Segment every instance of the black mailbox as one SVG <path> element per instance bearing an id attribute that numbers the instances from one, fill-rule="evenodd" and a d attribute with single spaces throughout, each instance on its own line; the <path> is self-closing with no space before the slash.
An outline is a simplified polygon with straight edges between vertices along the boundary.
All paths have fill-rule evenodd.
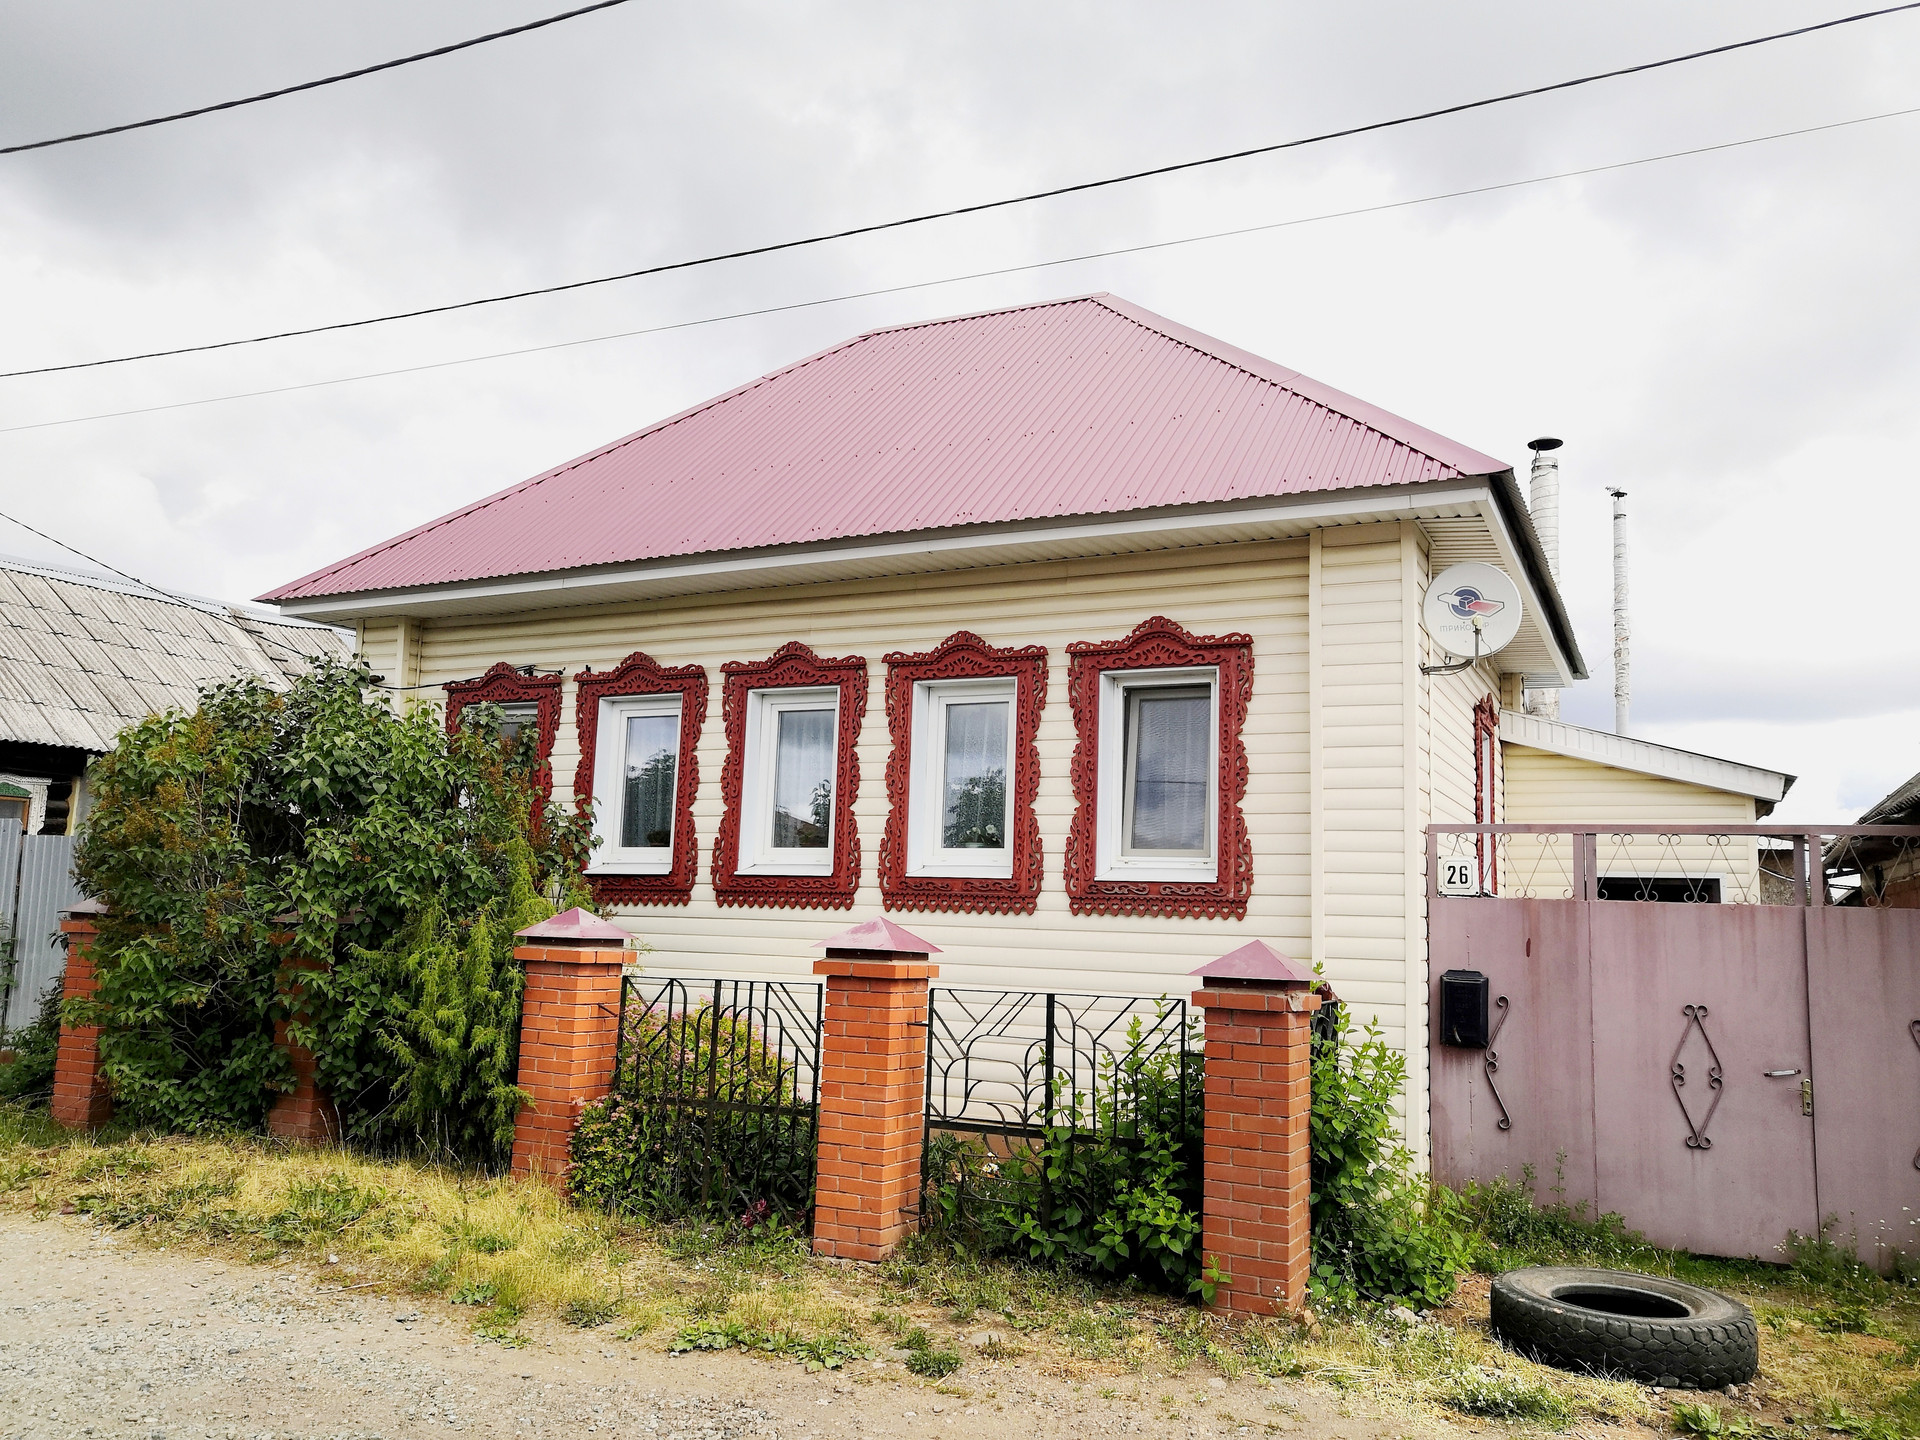
<path id="1" fill-rule="evenodd" d="M 1443 973 L 1440 983 L 1440 1037 L 1443 1044 L 1455 1047 L 1485 1049 L 1489 1042 L 1489 980 L 1482 972 L 1468 970 L 1451 970 Z"/>

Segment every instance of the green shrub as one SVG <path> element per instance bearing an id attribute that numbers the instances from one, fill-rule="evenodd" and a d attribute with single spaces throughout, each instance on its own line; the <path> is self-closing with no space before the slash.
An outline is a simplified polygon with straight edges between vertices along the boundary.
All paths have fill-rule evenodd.
<path id="1" fill-rule="evenodd" d="M 11 1062 L 0 1066 L 0 1099 L 43 1104 L 51 1097 L 61 1020 L 62 984 L 57 978 L 43 991 L 34 1021 L 8 1037 L 4 1047 L 14 1055 Z M 0 943 L 10 948 L 9 939 Z"/>
<path id="2" fill-rule="evenodd" d="M 1062 1073 L 1048 1098 L 1045 1129 L 1034 1145 L 994 1155 L 979 1141 L 937 1134 L 928 1149 L 923 1209 L 931 1236 L 960 1250 L 1016 1255 L 1028 1260 L 1135 1278 L 1182 1295 L 1202 1287 L 1199 1143 L 1203 1094 L 1197 1020 L 1188 1046 L 1167 1045 L 1136 1015 L 1130 1020 L 1125 1047 L 1101 1057 L 1096 1099 L 1075 1091 Z"/>
<path id="3" fill-rule="evenodd" d="M 1312 1062 L 1311 1137 L 1312 1294 L 1325 1305 L 1351 1305 L 1360 1300 L 1405 1300 L 1423 1308 L 1445 1303 L 1472 1254 L 1451 1193 L 1418 1179 L 1396 1123 L 1394 1107 L 1405 1085 L 1406 1057 L 1385 1044 L 1377 1027 L 1370 1024 L 1356 1043 L 1345 1007 L 1336 1008 L 1330 1034 L 1315 1037 Z"/>
<path id="4" fill-rule="evenodd" d="M 355 1137 L 452 1150 L 463 1160 L 500 1158 L 499 1084 L 479 1073 L 510 1059 L 519 1000 L 497 969 L 501 927 L 532 912 L 523 899 L 554 884 L 577 897 L 586 822 L 538 805 L 530 740 L 501 741 L 497 707 L 475 707 L 481 723 L 450 737 L 431 706 L 396 716 L 376 693 L 365 665 L 325 662 L 280 693 L 251 678 L 208 687 L 194 712 L 170 711 L 129 728 L 89 772 L 93 799 L 75 864 L 83 889 L 108 902 L 94 950 L 99 992 L 69 1007 L 75 1020 L 101 1025 L 101 1064 L 122 1117 L 172 1131 L 255 1126 L 294 1079 L 272 1034 L 275 1020 L 294 1020 L 295 1037 L 315 1050 L 321 1079 Z M 483 1060 L 453 1056 L 449 1036 L 481 1046 Z M 320 970 L 290 969 L 295 956 L 322 964 Z"/>
<path id="5" fill-rule="evenodd" d="M 623 1038 L 621 1068 L 613 1094 L 585 1111 L 572 1139 L 570 1185 L 574 1198 L 604 1209 L 664 1220 L 700 1216 L 735 1223 L 740 1232 L 776 1234 L 804 1221 L 811 1211 L 816 1141 L 814 1124 L 801 1114 L 793 1068 L 747 1018 L 703 1004 L 667 1015 L 649 1011 L 628 1017 Z"/>

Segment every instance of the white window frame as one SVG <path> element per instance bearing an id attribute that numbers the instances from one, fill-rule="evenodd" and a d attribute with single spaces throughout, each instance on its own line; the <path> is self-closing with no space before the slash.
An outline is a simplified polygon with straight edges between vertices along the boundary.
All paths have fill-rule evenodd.
<path id="1" fill-rule="evenodd" d="M 1216 665 L 1133 670 L 1110 670 L 1102 673 L 1098 717 L 1096 875 L 1097 879 L 1185 882 L 1213 882 L 1218 880 L 1220 721 L 1220 674 Z M 1128 856 L 1123 843 L 1125 760 L 1125 704 L 1128 690 L 1189 687 L 1204 684 L 1209 687 L 1208 802 L 1205 830 L 1208 849 L 1204 857 Z"/>
<path id="2" fill-rule="evenodd" d="M 913 688 L 909 759 L 908 837 L 907 876 L 1011 878 L 1013 871 L 1013 840 L 1015 800 L 1015 756 L 1018 739 L 1018 681 L 1013 677 L 1000 677 L 916 682 Z M 946 712 L 952 704 L 1003 700 L 1008 707 L 1004 769 L 1006 777 L 1006 844 L 997 852 L 967 848 L 951 849 L 942 846 Z"/>
<path id="3" fill-rule="evenodd" d="M 680 821 L 678 798 L 681 773 L 686 761 L 684 750 L 683 697 L 677 693 L 601 697 L 598 708 L 593 793 L 596 800 L 593 821 L 596 844 L 586 873 L 602 875 L 649 875 L 669 873 L 673 868 Z M 621 832 L 625 794 L 626 721 L 633 716 L 671 715 L 675 720 L 675 796 L 671 812 L 669 840 L 666 847 L 623 847 L 616 843 Z"/>
<path id="4" fill-rule="evenodd" d="M 839 792 L 840 686 L 788 687 L 748 691 L 742 771 L 739 855 L 735 873 L 771 875 L 829 875 L 834 872 L 838 838 L 837 817 L 843 798 Z M 830 707 L 835 714 L 831 756 L 835 795 L 829 808 L 827 845 L 822 849 L 772 846 L 773 796 L 779 713 L 790 710 L 815 710 Z"/>

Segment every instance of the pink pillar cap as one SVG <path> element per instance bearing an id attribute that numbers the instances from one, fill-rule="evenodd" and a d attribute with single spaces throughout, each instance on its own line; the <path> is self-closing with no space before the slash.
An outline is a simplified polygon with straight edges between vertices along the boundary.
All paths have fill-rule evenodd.
<path id="1" fill-rule="evenodd" d="M 1227 985 L 1312 986 L 1317 978 L 1308 969 L 1262 940 L 1255 940 L 1190 972 L 1208 985 Z"/>
<path id="2" fill-rule="evenodd" d="M 863 951 L 902 954 L 926 954 L 941 953 L 939 948 L 921 939 L 881 915 L 847 928 L 817 943 L 815 948 L 827 948 L 831 951 Z"/>
<path id="3" fill-rule="evenodd" d="M 515 932 L 517 939 L 537 942 L 542 941 L 578 944 L 616 944 L 624 948 L 629 938 L 626 931 L 579 907 L 574 907 L 547 920 Z"/>

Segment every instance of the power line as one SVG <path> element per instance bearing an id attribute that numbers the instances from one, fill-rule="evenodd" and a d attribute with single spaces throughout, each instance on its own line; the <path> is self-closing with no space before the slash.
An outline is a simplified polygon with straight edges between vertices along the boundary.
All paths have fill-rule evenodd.
<path id="1" fill-rule="evenodd" d="M 624 4 L 628 0 L 601 0 L 560 14 L 400 58 L 242 98 L 225 101 L 148 119 L 42 140 L 0 147 L 0 155 L 20 153 L 156 126 L 221 111 L 233 109 L 331 85 L 439 57 L 476 46 L 557 24 L 586 14 Z"/>
<path id="2" fill-rule="evenodd" d="M 1050 268 L 1379 213 L 1594 175 L 1920 114 L 1920 106 L 1516 180 L 1185 237 L 1150 242 L 801 301 L 797 301 L 594 336 L 258 390 L 0 428 L 0 435 L 155 413 L 417 373 L 783 313 Z"/>
<path id="3" fill-rule="evenodd" d="M 1905 11 L 1920 9 L 1920 0 L 1905 3 L 1666 58 L 1366 124 L 998 199 L 684 260 L 663 263 L 615 274 L 369 317 L 227 340 L 87 361 L 0 372 L 1 379 L 129 363 L 351 329 L 548 295 L 824 244 L 828 242 L 1025 204 L 1390 129 L 1667 67 Z"/>
<path id="4" fill-rule="evenodd" d="M 310 665 L 317 657 L 294 650 L 284 643 L 249 628 L 231 608 L 220 602 L 199 602 L 153 585 L 9 514 L 0 511 L 0 518 L 149 592 L 150 596 L 212 618 L 224 620 L 257 645 L 276 647 L 290 658 Z M 286 623 L 262 617 L 258 622 L 263 625 Z"/>

